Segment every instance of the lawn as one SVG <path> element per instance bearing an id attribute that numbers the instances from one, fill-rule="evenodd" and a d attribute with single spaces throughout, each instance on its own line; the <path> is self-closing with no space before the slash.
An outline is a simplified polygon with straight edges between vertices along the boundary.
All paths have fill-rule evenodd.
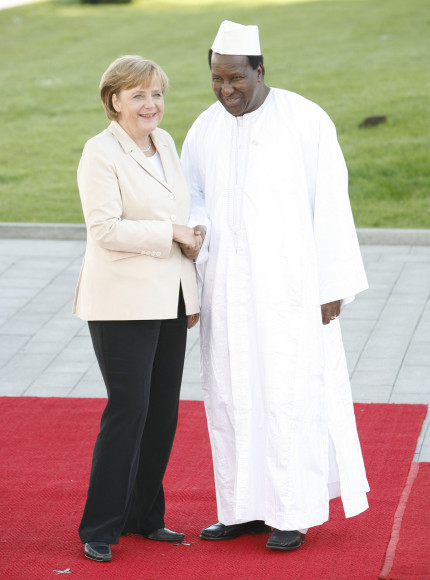
<path id="1" fill-rule="evenodd" d="M 0 11 L 1 96 L 0 169 L 0 221 L 35 222 L 82 222 L 82 217 L 76 183 L 76 169 L 85 140 L 107 127 L 107 121 L 98 98 L 98 86 L 101 75 L 110 62 L 122 54 L 140 54 L 157 61 L 167 72 L 172 85 L 166 95 L 166 111 L 162 126 L 173 135 L 179 150 L 190 124 L 213 100 L 207 63 L 207 51 L 222 19 L 260 25 L 261 44 L 265 59 L 267 84 L 292 90 L 320 104 L 334 120 L 349 169 L 351 199 L 357 227 L 430 227 L 430 126 L 429 103 L 430 77 L 430 11 L 427 0 L 283 0 L 175 0 L 138 0 L 126 5 L 81 5 L 75 0 L 41 1 L 35 4 Z M 375 127 L 359 128 L 359 124 L 365 117 L 384 114 L 388 121 Z"/>

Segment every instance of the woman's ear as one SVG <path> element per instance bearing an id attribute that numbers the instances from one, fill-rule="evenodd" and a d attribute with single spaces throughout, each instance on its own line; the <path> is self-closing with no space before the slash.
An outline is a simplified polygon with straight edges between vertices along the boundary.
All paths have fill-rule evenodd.
<path id="1" fill-rule="evenodd" d="M 114 93 L 112 96 L 112 104 L 115 111 L 119 113 L 120 111 L 120 104 L 117 95 Z"/>

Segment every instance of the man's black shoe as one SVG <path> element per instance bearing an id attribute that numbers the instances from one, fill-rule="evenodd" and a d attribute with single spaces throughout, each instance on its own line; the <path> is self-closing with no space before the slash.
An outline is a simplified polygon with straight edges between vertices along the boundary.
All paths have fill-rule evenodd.
<path id="1" fill-rule="evenodd" d="M 258 520 L 232 525 L 225 525 L 219 522 L 202 529 L 200 536 L 200 538 L 207 540 L 230 540 L 246 534 L 260 534 L 270 532 L 271 528 L 264 523 L 264 521 Z"/>
<path id="2" fill-rule="evenodd" d="M 305 541 L 305 535 L 296 530 L 294 531 L 282 531 L 274 528 L 270 535 L 267 543 L 265 548 L 268 548 L 286 551 L 295 550 L 299 548 Z"/>
<path id="3" fill-rule="evenodd" d="M 93 560 L 103 562 L 108 562 L 112 560 L 112 556 L 111 549 L 109 544 L 104 542 L 86 542 L 85 545 L 84 552 L 86 557 Z"/>
<path id="4" fill-rule="evenodd" d="M 158 541 L 177 542 L 181 542 L 185 537 L 185 533 L 178 533 L 165 528 L 162 528 L 148 534 L 140 534 L 148 539 Z"/>

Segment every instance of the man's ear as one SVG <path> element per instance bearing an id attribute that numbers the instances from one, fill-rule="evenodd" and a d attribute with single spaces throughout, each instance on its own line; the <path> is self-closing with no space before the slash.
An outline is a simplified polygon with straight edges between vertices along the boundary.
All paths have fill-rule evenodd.
<path id="1" fill-rule="evenodd" d="M 260 62 L 257 68 L 258 78 L 258 80 L 262 80 L 263 76 L 263 68 L 261 63 Z"/>

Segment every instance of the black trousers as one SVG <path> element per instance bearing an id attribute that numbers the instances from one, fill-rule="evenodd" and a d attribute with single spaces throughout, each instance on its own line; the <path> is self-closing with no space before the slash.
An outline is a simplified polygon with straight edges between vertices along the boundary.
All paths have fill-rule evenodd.
<path id="1" fill-rule="evenodd" d="M 149 533 L 164 526 L 165 501 L 162 482 L 170 454 L 176 429 L 187 332 L 187 319 L 181 291 L 177 319 L 134 321 L 100 321 L 88 322 L 95 351 L 108 393 L 108 401 L 101 418 L 100 431 L 95 442 L 87 499 L 79 531 L 81 542 L 101 541 L 117 545 L 122 532 Z"/>

